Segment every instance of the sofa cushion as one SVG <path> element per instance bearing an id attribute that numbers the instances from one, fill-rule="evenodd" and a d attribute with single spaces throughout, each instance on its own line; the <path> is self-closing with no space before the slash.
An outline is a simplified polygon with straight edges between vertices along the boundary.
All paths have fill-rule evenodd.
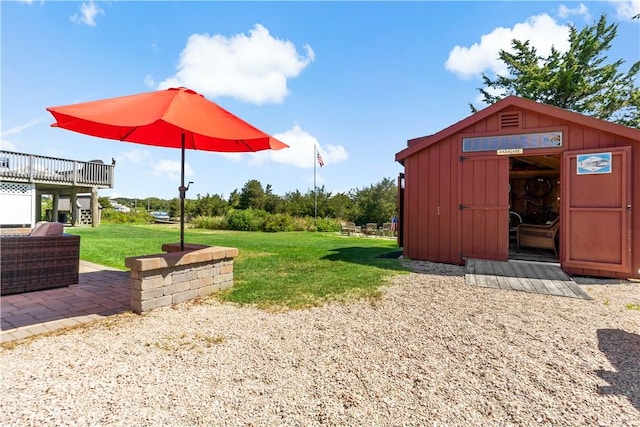
<path id="1" fill-rule="evenodd" d="M 64 227 L 62 223 L 56 222 L 38 222 L 32 231 L 29 235 L 34 237 L 51 236 L 61 236 L 63 233 Z"/>

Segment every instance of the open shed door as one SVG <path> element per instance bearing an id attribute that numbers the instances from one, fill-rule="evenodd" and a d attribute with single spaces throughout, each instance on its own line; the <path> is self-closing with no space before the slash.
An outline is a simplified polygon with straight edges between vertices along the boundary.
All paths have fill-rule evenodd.
<path id="1" fill-rule="evenodd" d="M 460 238 L 461 258 L 476 258 L 506 261 L 508 257 L 508 209 L 509 161 L 508 157 L 485 156 L 461 157 L 461 168 L 462 172 L 460 186 L 461 201 L 460 206 L 461 233 Z"/>
<path id="2" fill-rule="evenodd" d="M 563 195 L 561 199 L 561 228 L 560 232 L 562 267 L 569 270 L 598 275 L 598 271 L 604 271 L 631 274 L 631 147 L 617 147 L 604 149 L 566 152 L 563 155 Z"/>

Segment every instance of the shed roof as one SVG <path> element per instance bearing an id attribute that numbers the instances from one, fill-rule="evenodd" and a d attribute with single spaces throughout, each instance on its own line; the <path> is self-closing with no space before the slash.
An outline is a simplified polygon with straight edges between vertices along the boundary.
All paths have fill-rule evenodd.
<path id="1" fill-rule="evenodd" d="M 406 148 L 396 154 L 396 160 L 402 164 L 405 158 L 419 151 L 480 121 L 509 107 L 516 107 L 536 112 L 597 129 L 637 141 L 640 141 L 640 129 L 636 129 L 581 114 L 550 105 L 541 103 L 528 99 L 512 95 L 505 98 L 434 134 L 409 140 Z"/>

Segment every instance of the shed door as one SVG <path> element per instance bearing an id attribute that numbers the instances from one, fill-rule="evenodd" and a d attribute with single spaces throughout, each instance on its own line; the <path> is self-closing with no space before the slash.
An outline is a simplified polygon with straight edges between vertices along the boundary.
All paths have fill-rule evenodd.
<path id="1" fill-rule="evenodd" d="M 563 156 L 563 183 L 564 195 L 561 200 L 562 213 L 560 237 L 564 251 L 562 263 L 563 267 L 595 270 L 604 270 L 630 274 L 631 262 L 631 147 L 618 147 L 605 149 L 565 152 Z"/>
<path id="2" fill-rule="evenodd" d="M 508 157 L 486 156 L 477 157 L 462 157 L 461 162 L 462 173 L 460 185 L 461 202 L 460 207 L 460 218 L 461 222 L 460 245 L 462 258 L 473 258 L 492 259 L 506 261 L 508 257 L 508 207 L 509 161 Z"/>

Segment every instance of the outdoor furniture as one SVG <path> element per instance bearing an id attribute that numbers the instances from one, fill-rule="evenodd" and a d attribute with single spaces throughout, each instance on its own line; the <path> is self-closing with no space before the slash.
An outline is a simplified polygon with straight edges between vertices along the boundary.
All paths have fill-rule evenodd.
<path id="1" fill-rule="evenodd" d="M 0 291 L 2 295 L 13 294 L 68 286 L 78 283 L 80 236 L 66 234 L 62 233 L 63 227 L 61 223 L 38 223 L 30 235 L 16 236 L 0 236 Z"/>
<path id="2" fill-rule="evenodd" d="M 368 235 L 375 236 L 378 230 L 377 223 L 367 223 L 365 227 L 365 229 L 364 234 Z"/>
<path id="3" fill-rule="evenodd" d="M 382 236 L 393 236 L 392 231 L 392 226 L 390 222 L 388 223 L 383 223 L 381 230 Z"/>
<path id="4" fill-rule="evenodd" d="M 549 224 L 542 225 L 522 224 L 518 225 L 516 229 L 517 241 L 517 247 L 528 247 L 544 249 L 551 249 L 554 251 L 556 258 L 558 258 L 558 254 L 555 241 L 559 228 L 559 217 L 558 217 Z"/>
<path id="5" fill-rule="evenodd" d="M 356 226 L 354 222 L 351 222 L 341 221 L 341 234 L 345 235 L 358 234 L 361 232 L 361 228 L 358 226 Z"/>
<path id="6" fill-rule="evenodd" d="M 92 160 L 82 163 L 78 170 L 57 171 L 57 176 L 69 181 L 75 181 L 83 183 L 96 181 L 101 182 L 105 182 L 108 178 L 106 169 L 103 168 L 104 164 L 103 160 L 98 159 Z"/>
<path id="7" fill-rule="evenodd" d="M 99 159 L 91 160 L 84 164 L 79 173 L 79 180 L 82 182 L 107 182 L 108 180 L 107 171 L 104 167 L 104 162 Z"/>

